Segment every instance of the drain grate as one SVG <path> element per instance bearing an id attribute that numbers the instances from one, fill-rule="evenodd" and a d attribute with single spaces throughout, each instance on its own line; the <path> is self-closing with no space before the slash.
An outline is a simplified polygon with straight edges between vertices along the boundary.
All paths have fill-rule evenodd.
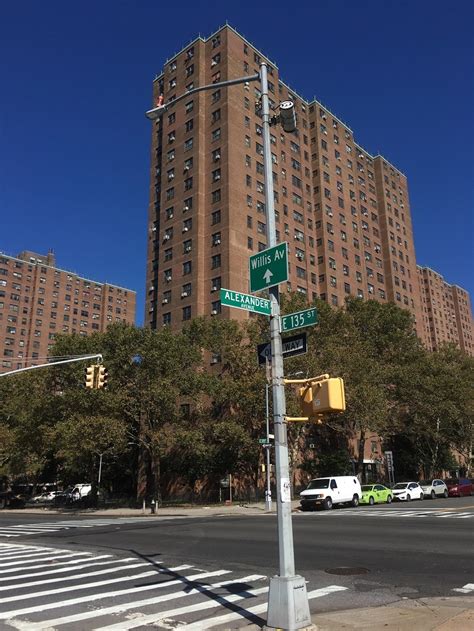
<path id="1" fill-rule="evenodd" d="M 324 571 L 329 574 L 340 575 L 355 575 L 366 574 L 370 572 L 370 570 L 366 568 L 360 567 L 353 567 L 341 566 L 343 567 L 329 568 L 325 569 Z"/>

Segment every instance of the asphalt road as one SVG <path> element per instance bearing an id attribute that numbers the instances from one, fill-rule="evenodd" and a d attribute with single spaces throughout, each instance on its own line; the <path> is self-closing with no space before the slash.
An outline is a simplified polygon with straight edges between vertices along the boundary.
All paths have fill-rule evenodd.
<path id="1" fill-rule="evenodd" d="M 35 629 L 56 628 L 55 623 L 62 629 L 136 628 L 138 623 L 152 623 L 158 628 L 170 628 L 178 621 L 199 623 L 201 629 L 211 627 L 203 622 L 223 615 L 232 617 L 219 628 L 236 628 L 250 622 L 263 623 L 267 578 L 278 573 L 277 517 L 268 514 L 164 519 L 68 517 L 1 512 L 0 517 L 0 629 Z M 379 605 L 405 598 L 460 595 L 457 590 L 474 584 L 474 497 L 296 514 L 293 518 L 296 569 L 307 581 L 312 611 L 325 611 Z M 166 598 L 135 607 L 139 591 L 149 598 L 158 583 L 165 580 Z M 53 523 L 74 526 L 67 529 L 53 529 Z M 164 617 L 168 622 L 157 623 Z"/>

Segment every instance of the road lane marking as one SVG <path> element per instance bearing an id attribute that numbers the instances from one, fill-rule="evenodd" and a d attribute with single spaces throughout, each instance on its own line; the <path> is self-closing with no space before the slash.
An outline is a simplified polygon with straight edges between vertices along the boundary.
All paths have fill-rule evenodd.
<path id="1" fill-rule="evenodd" d="M 104 575 L 115 573 L 122 571 L 126 571 L 140 567 L 150 567 L 150 563 L 139 562 L 139 563 L 124 565 L 91 572 L 76 574 L 65 577 L 49 578 L 38 581 L 23 582 L 14 586 L 8 585 L 4 586 L 0 586 L 0 592 L 11 590 L 13 586 L 17 589 L 24 589 L 28 587 L 31 587 L 58 582 L 65 583 L 65 582 L 78 580 L 89 577 Z M 83 587 L 81 584 L 75 588 Z"/>
<path id="2" fill-rule="evenodd" d="M 453 591 L 463 593 L 469 593 L 473 591 L 474 591 L 474 583 L 469 583 L 460 588 L 455 588 L 451 590 Z"/>
<path id="3" fill-rule="evenodd" d="M 87 559 L 83 558 L 79 559 L 74 559 L 71 561 L 55 561 L 53 567 L 50 562 L 35 566 L 34 569 L 57 567 L 59 565 L 70 565 L 84 562 L 84 561 L 93 559 L 90 557 Z M 28 567 L 23 568 L 15 567 L 4 570 L 0 570 L 0 574 L 5 574 L 20 571 L 25 571 L 33 568 Z M 112 555 L 101 555 L 92 558 L 99 559 L 111 558 Z M 69 556 L 77 556 L 76 554 L 72 554 Z M 5 580 L 0 577 L 0 581 Z"/>
<path id="4" fill-rule="evenodd" d="M 84 559 L 80 559 L 79 561 L 72 562 L 66 567 L 55 568 L 40 572 L 36 572 L 14 576 L 0 577 L 0 582 L 18 580 L 35 577 L 60 573 L 70 572 L 76 570 L 93 567 L 94 566 L 100 566 L 136 560 L 133 556 L 129 558 L 95 562 L 92 558 L 90 563 L 86 563 Z M 70 564 L 77 562 L 84 563 L 83 565 L 76 565 L 72 568 Z M 67 580 L 66 576 L 60 580 Z M 104 558 L 103 556 L 98 558 Z M 47 567 L 52 568 L 49 565 Z"/>
<path id="5" fill-rule="evenodd" d="M 47 628 L 55 628 L 60 625 L 78 622 L 107 615 L 115 614 L 145 606 L 157 604 L 170 600 L 187 596 L 195 590 L 186 587 L 186 583 L 197 581 L 214 576 L 220 576 L 231 573 L 225 570 L 205 572 L 187 576 L 180 579 L 159 583 L 153 586 L 147 586 L 148 589 L 159 589 L 166 588 L 170 586 L 180 585 L 184 586 L 180 592 L 174 592 L 138 601 L 134 601 L 83 612 L 54 619 L 46 620 L 37 623 L 26 621 L 9 619 L 7 623 L 15 628 L 26 631 L 43 631 Z M 214 588 L 228 584 L 241 582 L 245 579 L 237 579 L 234 581 L 225 581 L 214 584 Z M 55 607 L 61 607 L 65 604 L 71 603 L 74 601 L 66 601 L 66 603 L 60 603 Z M 127 591 L 127 593 L 134 593 L 136 589 Z M 212 586 L 206 585 L 206 590 Z M 197 593 L 202 590 L 196 589 Z M 245 577 L 248 580 L 252 577 Z"/>
<path id="6" fill-rule="evenodd" d="M 182 577 L 184 578 L 172 581 L 167 581 L 157 584 L 140 586 L 136 586 L 127 589 L 98 593 L 87 596 L 75 598 L 68 600 L 61 600 L 60 602 L 46 603 L 39 604 L 36 606 L 12 610 L 4 612 L 0 612 L 0 621 L 17 616 L 52 609 L 62 608 L 70 606 L 107 598 L 114 598 L 124 595 L 135 594 L 139 592 L 155 589 L 185 582 L 196 577 Z M 191 566 L 186 565 L 182 565 L 171 568 L 164 568 L 155 573 L 157 576 L 161 573 L 172 572 L 178 572 Z M 222 570 L 207 573 L 207 576 L 216 576 L 228 573 L 230 571 Z"/>
<path id="7" fill-rule="evenodd" d="M 96 627 L 96 631 L 124 631 L 144 625 L 149 624 L 154 624 L 155 626 L 165 619 L 167 623 L 171 623 L 169 619 L 173 617 L 217 607 L 235 602 L 249 596 L 253 597 L 267 593 L 269 588 L 267 587 L 249 590 L 238 594 L 226 596 L 220 596 L 210 601 L 205 602 L 178 608 L 146 616 L 142 616 L 115 624 L 103 627 Z M 244 618 L 243 614 L 258 614 L 266 612 L 268 605 L 266 602 L 253 607 L 246 608 L 238 607 L 239 611 L 224 614 L 221 616 L 215 617 L 184 625 L 187 631 L 199 631 L 232 621 Z M 329 586 L 308 593 L 308 599 L 318 598 L 338 591 L 342 591 L 348 588 L 340 586 Z"/>

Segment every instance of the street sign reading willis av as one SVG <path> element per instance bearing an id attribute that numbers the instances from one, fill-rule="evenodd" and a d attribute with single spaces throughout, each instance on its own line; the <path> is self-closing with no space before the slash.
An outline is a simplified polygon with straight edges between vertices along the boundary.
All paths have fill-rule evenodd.
<path id="1" fill-rule="evenodd" d="M 249 257 L 250 292 L 256 292 L 277 285 L 288 280 L 288 244 L 284 242 Z"/>
<path id="2" fill-rule="evenodd" d="M 307 342 L 306 333 L 301 333 L 301 334 L 282 339 L 283 358 L 304 354 L 307 352 Z M 259 365 L 264 365 L 267 360 L 271 362 L 271 342 L 260 344 L 257 347 L 258 361 Z"/>

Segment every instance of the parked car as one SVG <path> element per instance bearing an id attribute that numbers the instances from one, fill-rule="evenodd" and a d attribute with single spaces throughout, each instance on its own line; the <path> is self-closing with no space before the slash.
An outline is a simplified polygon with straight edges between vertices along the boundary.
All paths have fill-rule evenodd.
<path id="1" fill-rule="evenodd" d="M 448 489 L 444 481 L 440 479 L 434 479 L 430 480 L 423 480 L 418 483 L 422 488 L 425 497 L 429 497 L 434 500 L 437 497 L 448 497 Z"/>
<path id="2" fill-rule="evenodd" d="M 46 491 L 48 492 L 44 492 L 39 495 L 35 496 L 31 499 L 32 502 L 37 503 L 45 503 L 53 501 L 55 498 L 60 492 L 58 491 Z"/>
<path id="3" fill-rule="evenodd" d="M 331 509 L 335 504 L 350 504 L 353 506 L 358 506 L 362 493 L 360 483 L 356 477 L 348 476 L 331 477 L 319 478 L 311 480 L 307 487 L 300 495 L 300 503 L 302 510 L 317 508 Z"/>
<path id="4" fill-rule="evenodd" d="M 372 505 L 376 503 L 392 503 L 392 490 L 380 484 L 375 484 L 373 485 L 364 485 L 361 487 L 362 493 L 360 500 L 360 504 L 367 504 Z"/>
<path id="5" fill-rule="evenodd" d="M 24 508 L 25 504 L 25 501 L 23 497 L 10 491 L 4 491 L 0 493 L 0 510 L 7 507 L 12 508 Z"/>
<path id="6" fill-rule="evenodd" d="M 470 479 L 462 478 L 450 478 L 445 480 L 446 485 L 448 489 L 449 496 L 457 496 L 459 497 L 472 495 L 473 491 L 473 485 Z"/>
<path id="7" fill-rule="evenodd" d="M 401 501 L 409 501 L 417 499 L 423 500 L 424 496 L 423 490 L 420 485 L 416 482 L 402 482 L 394 485 L 392 489 L 393 495 L 393 499 Z"/>
<path id="8" fill-rule="evenodd" d="M 88 483 L 82 483 L 75 485 L 72 491 L 72 500 L 76 501 L 86 497 L 91 493 L 92 485 Z"/>

